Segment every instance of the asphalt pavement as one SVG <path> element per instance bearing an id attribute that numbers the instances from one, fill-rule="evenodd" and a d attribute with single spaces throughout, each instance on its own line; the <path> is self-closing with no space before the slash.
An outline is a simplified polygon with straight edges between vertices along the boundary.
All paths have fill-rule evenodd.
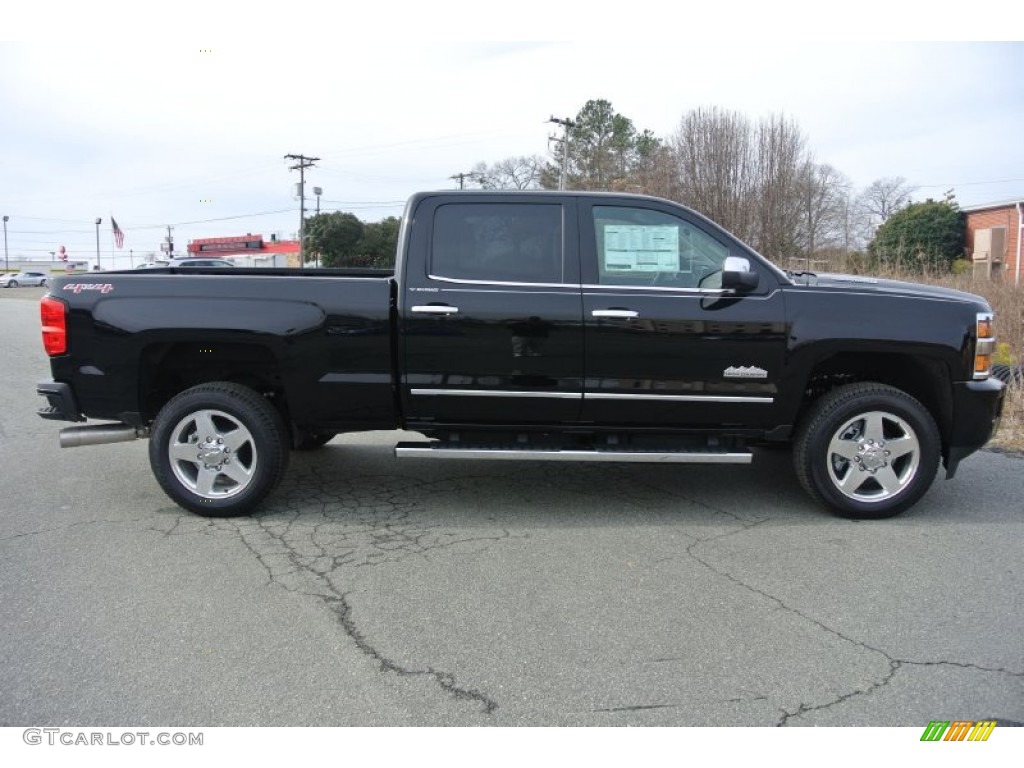
<path id="1" fill-rule="evenodd" d="M 400 432 L 340 436 L 316 453 L 294 455 L 285 481 L 254 517 L 212 521 L 184 512 L 166 499 L 149 472 L 145 441 L 61 450 L 56 441 L 61 424 L 36 417 L 35 381 L 49 376 L 38 329 L 37 292 L 21 289 L 0 301 L 0 509 L 0 726 L 449 725 L 917 726 L 936 720 L 997 719 L 1001 726 L 1024 723 L 1024 459 L 984 451 L 964 461 L 954 481 L 939 479 L 919 505 L 892 521 L 854 522 L 832 517 L 801 492 L 785 451 L 759 452 L 752 466 L 652 466 L 395 460 L 390 451 Z"/>

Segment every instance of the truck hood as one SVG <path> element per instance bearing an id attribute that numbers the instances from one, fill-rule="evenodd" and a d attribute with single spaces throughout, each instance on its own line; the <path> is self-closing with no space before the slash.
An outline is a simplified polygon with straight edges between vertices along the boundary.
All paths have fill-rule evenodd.
<path id="1" fill-rule="evenodd" d="M 931 285 L 863 276 L 836 274 L 821 274 L 813 275 L 806 273 L 793 276 L 794 282 L 799 286 L 833 289 L 837 291 L 863 293 L 867 292 L 938 299 L 983 305 L 987 306 L 985 299 L 977 295 L 949 288 Z"/>

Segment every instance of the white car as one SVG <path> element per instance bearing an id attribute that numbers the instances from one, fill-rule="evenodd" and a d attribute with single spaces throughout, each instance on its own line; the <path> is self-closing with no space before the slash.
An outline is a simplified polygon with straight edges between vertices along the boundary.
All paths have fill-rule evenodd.
<path id="1" fill-rule="evenodd" d="M 0 285 L 9 288 L 15 288 L 21 286 L 47 286 L 49 276 L 47 273 L 32 271 L 24 271 L 16 273 L 4 275 L 0 280 Z"/>

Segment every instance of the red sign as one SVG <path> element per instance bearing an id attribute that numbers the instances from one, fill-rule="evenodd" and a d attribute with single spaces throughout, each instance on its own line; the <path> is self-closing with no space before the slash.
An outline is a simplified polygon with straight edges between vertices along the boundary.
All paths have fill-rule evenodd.
<path id="1" fill-rule="evenodd" d="M 194 239 L 188 244 L 187 249 L 190 253 L 259 250 L 263 247 L 262 235 L 248 235 L 242 236 Z"/>

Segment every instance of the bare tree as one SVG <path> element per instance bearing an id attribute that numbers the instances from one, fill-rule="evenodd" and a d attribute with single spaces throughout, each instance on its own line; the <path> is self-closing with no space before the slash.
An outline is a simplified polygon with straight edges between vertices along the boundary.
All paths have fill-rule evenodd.
<path id="1" fill-rule="evenodd" d="M 753 123 L 740 113 L 711 108 L 693 110 L 684 115 L 676 132 L 669 141 L 675 181 L 673 197 L 705 214 L 770 257 L 781 260 L 798 255 L 816 240 L 825 225 L 824 210 L 831 199 L 831 185 L 839 177 L 831 169 L 821 178 L 806 149 L 806 140 L 796 122 L 781 115 L 773 115 Z M 807 227 L 814 226 L 814 234 L 808 239 Z"/>
<path id="2" fill-rule="evenodd" d="M 806 267 L 811 270 L 811 262 L 819 249 L 838 245 L 844 242 L 845 218 L 845 205 L 849 195 L 850 183 L 841 173 L 828 164 L 818 164 L 809 159 L 802 169 L 798 186 L 801 203 L 801 217 L 800 240 L 803 247 Z"/>
<path id="3" fill-rule="evenodd" d="M 781 261 L 796 255 L 798 251 L 798 236 L 801 220 L 801 211 L 799 187 L 803 169 L 807 161 L 806 140 L 795 121 L 782 115 L 772 115 L 759 122 L 756 135 L 757 159 L 755 172 L 756 196 L 753 202 L 757 212 L 757 227 L 753 245 L 771 258 Z"/>
<path id="4" fill-rule="evenodd" d="M 861 194 L 859 200 L 861 207 L 873 218 L 876 225 L 883 223 L 895 212 L 909 203 L 916 188 L 907 184 L 907 180 L 902 177 L 885 177 L 873 181 Z"/>
<path id="5" fill-rule="evenodd" d="M 841 241 L 842 250 L 845 257 L 856 251 L 863 251 L 872 238 L 874 230 L 870 213 L 864 209 L 858 196 L 854 194 L 852 186 L 847 186 L 843 191 L 840 203 L 842 210 L 841 228 L 842 232 Z"/>
<path id="6" fill-rule="evenodd" d="M 750 239 L 754 233 L 753 226 L 754 218 L 750 203 L 754 196 L 756 159 L 751 124 L 741 113 L 712 108 L 693 110 L 684 115 L 676 132 L 669 141 L 676 180 L 674 196 L 680 201 L 706 215 L 744 239 Z"/>
<path id="7" fill-rule="evenodd" d="M 538 155 L 531 156 L 514 156 L 498 161 L 491 165 L 481 162 L 476 164 L 471 171 L 474 180 L 482 189 L 537 189 L 540 185 L 541 175 L 544 169 L 546 160 Z"/>
<path id="8" fill-rule="evenodd" d="M 641 193 L 671 199 L 678 199 L 678 185 L 674 171 L 673 153 L 670 147 L 648 130 L 639 135 L 637 140 L 636 161 L 630 176 L 632 188 Z"/>

